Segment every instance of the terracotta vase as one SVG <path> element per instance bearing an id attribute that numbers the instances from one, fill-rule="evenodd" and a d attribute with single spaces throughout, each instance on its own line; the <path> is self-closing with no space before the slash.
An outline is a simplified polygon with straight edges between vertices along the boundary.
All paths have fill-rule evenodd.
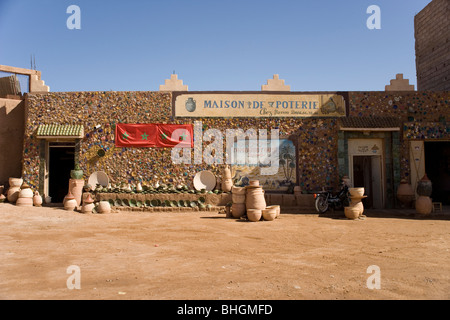
<path id="1" fill-rule="evenodd" d="M 74 196 L 76 201 L 77 201 L 77 205 L 78 207 L 81 205 L 82 201 L 82 197 L 84 185 L 84 180 L 82 179 L 70 179 L 69 182 L 69 192 Z"/>
<path id="2" fill-rule="evenodd" d="M 222 175 L 222 179 L 232 179 L 231 171 L 228 165 L 226 165 L 223 171 Z"/>
<path id="3" fill-rule="evenodd" d="M 35 191 L 33 198 L 33 204 L 34 206 L 41 207 L 43 202 L 42 195 L 41 197 L 38 191 Z"/>
<path id="4" fill-rule="evenodd" d="M 267 209 L 263 209 L 262 212 L 263 219 L 267 221 L 273 221 L 276 217 L 277 216 L 276 209 L 274 208 L 265 208 Z"/>
<path id="5" fill-rule="evenodd" d="M 403 206 L 411 206 L 415 198 L 415 193 L 411 185 L 404 179 L 402 180 L 401 180 L 400 184 L 397 190 L 397 199 L 401 202 Z"/>
<path id="6" fill-rule="evenodd" d="M 249 221 L 256 222 L 261 220 L 262 214 L 262 210 L 256 209 L 247 209 L 247 217 Z"/>
<path id="7" fill-rule="evenodd" d="M 245 213 L 246 212 L 246 208 L 245 204 L 241 203 L 235 203 L 237 204 L 232 204 L 231 209 L 231 213 L 233 217 L 238 219 L 238 218 L 242 217 Z"/>
<path id="8" fill-rule="evenodd" d="M 233 186 L 233 182 L 231 178 L 227 178 L 223 180 L 221 185 L 222 191 L 226 192 L 230 192 Z"/>
<path id="9" fill-rule="evenodd" d="M 246 201 L 245 199 L 246 208 L 251 209 L 259 209 L 261 210 L 266 209 L 266 203 L 264 195 L 264 191 L 261 187 L 258 187 L 254 188 L 247 188 L 246 195 Z"/>
<path id="10" fill-rule="evenodd" d="M 8 189 L 7 194 L 7 200 L 11 203 L 15 203 L 19 197 L 20 187 L 12 187 Z"/>
<path id="11" fill-rule="evenodd" d="M 92 198 L 90 192 L 84 200 L 83 199 L 83 204 L 81 210 L 82 213 L 92 213 L 94 208 L 95 208 L 94 199 Z"/>
<path id="12" fill-rule="evenodd" d="M 426 215 L 431 214 L 432 210 L 432 201 L 430 197 L 426 196 L 419 196 L 416 201 L 415 204 L 416 212 L 420 214 Z"/>
<path id="13" fill-rule="evenodd" d="M 429 179 L 426 174 L 425 174 L 423 178 L 418 182 L 417 187 L 417 194 L 420 196 L 425 196 L 430 197 L 432 193 L 432 183 Z"/>
<path id="14" fill-rule="evenodd" d="M 32 190 L 26 185 L 24 188 L 23 186 L 19 192 L 19 194 L 18 198 L 33 198 L 34 194 Z"/>
<path id="15" fill-rule="evenodd" d="M 344 207 L 344 212 L 345 216 L 349 219 L 357 219 L 361 214 L 360 209 L 357 207 Z"/>

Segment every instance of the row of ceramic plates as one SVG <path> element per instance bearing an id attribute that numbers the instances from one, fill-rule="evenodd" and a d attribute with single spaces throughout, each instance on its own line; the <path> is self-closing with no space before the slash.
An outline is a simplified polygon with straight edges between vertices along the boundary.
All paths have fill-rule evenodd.
<path id="1" fill-rule="evenodd" d="M 111 206 L 124 207 L 196 207 L 203 206 L 206 200 L 201 196 L 198 201 L 182 200 L 164 200 L 162 201 L 158 199 L 148 200 L 143 201 L 139 200 L 131 199 L 109 199 L 108 201 Z"/>

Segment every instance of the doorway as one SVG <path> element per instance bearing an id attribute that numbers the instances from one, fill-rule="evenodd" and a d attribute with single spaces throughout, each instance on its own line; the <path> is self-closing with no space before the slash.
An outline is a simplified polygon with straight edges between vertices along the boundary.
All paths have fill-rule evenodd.
<path id="1" fill-rule="evenodd" d="M 48 190 L 53 203 L 62 203 L 68 191 L 70 175 L 70 171 L 74 169 L 75 146 L 72 144 L 62 143 L 49 143 L 49 163 Z"/>
<path id="2" fill-rule="evenodd" d="M 363 199 L 363 203 L 366 208 L 377 208 L 375 209 L 383 208 L 382 168 L 382 161 L 381 156 L 355 156 L 353 158 L 353 186 L 358 187 L 364 187 L 367 198 Z"/>
<path id="3" fill-rule="evenodd" d="M 437 142 L 425 141 L 424 145 L 425 147 L 425 171 L 428 177 L 432 182 L 432 196 L 433 202 L 442 202 L 443 205 L 450 205 L 450 141 L 439 141 Z"/>

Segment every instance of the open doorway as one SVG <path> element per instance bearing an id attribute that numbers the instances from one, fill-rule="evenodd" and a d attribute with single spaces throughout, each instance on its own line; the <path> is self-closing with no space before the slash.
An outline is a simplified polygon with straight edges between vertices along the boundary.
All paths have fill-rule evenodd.
<path id="1" fill-rule="evenodd" d="M 381 156 L 355 156 L 353 158 L 353 186 L 358 187 L 364 187 L 367 198 L 363 199 L 363 203 L 366 208 L 377 208 L 375 209 L 383 208 L 383 190 L 382 183 L 383 179 L 382 164 L 382 160 Z"/>
<path id="2" fill-rule="evenodd" d="M 74 166 L 75 147 L 73 144 L 63 143 L 50 143 L 49 148 L 49 165 L 48 190 L 53 203 L 62 203 L 68 191 L 70 175 L 70 171 L 73 170 Z"/>
<path id="3" fill-rule="evenodd" d="M 450 141 L 439 141 L 433 142 L 429 141 L 425 141 L 425 171 L 428 177 L 432 182 L 432 196 L 433 202 L 441 202 L 445 205 L 450 205 Z"/>

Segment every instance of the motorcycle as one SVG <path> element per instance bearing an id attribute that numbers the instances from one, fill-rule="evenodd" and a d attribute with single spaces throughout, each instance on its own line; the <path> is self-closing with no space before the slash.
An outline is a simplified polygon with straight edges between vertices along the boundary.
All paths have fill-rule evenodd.
<path id="1" fill-rule="evenodd" d="M 347 185 L 343 183 L 341 190 L 335 195 L 332 194 L 332 192 L 325 191 L 320 193 L 314 194 L 315 200 L 315 206 L 316 210 L 320 213 L 324 213 L 331 207 L 334 209 L 342 209 L 347 206 L 349 206 L 350 201 L 349 194 L 349 189 Z"/>

